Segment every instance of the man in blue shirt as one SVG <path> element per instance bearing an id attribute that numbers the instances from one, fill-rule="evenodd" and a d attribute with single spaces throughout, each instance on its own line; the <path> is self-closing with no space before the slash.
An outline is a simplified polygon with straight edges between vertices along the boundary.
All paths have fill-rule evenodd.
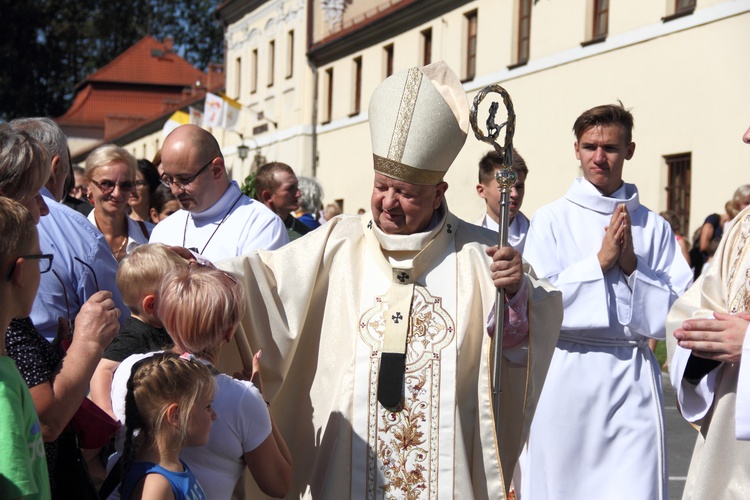
<path id="1" fill-rule="evenodd" d="M 41 219 L 37 226 L 42 252 L 54 254 L 52 272 L 43 274 L 30 317 L 38 330 L 49 341 L 54 340 L 58 332 L 58 318 L 74 320 L 81 307 L 91 295 L 100 290 L 110 291 L 116 306 L 122 313 L 119 319 L 121 325 L 129 316 L 129 310 L 123 301 L 116 284 L 117 263 L 102 234 L 81 214 L 58 202 L 63 198 L 65 180 L 70 171 L 70 162 L 65 135 L 50 118 L 25 118 L 12 121 L 10 126 L 24 131 L 36 138 L 48 149 L 51 166 L 50 178 L 40 192 L 49 209 L 49 214 Z"/>

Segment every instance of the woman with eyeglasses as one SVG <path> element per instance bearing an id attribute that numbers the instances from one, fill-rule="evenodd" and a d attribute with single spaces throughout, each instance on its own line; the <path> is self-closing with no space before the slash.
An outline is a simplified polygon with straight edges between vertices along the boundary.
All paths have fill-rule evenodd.
<path id="1" fill-rule="evenodd" d="M 151 219 L 150 215 L 151 199 L 158 186 L 161 185 L 158 172 L 156 168 L 149 160 L 143 159 L 137 160 L 137 168 L 135 180 L 135 187 L 132 191 L 128 202 L 131 210 L 130 216 L 133 220 L 146 222 L 149 233 L 152 226 L 150 224 Z"/>
<path id="2" fill-rule="evenodd" d="M 137 246 L 148 242 L 150 228 L 130 218 L 127 213 L 131 194 L 135 188 L 137 165 L 136 159 L 124 149 L 112 144 L 107 144 L 95 149 L 86 160 L 85 175 L 90 202 L 95 206 L 88 218 L 104 235 L 114 256 L 118 262 Z"/>

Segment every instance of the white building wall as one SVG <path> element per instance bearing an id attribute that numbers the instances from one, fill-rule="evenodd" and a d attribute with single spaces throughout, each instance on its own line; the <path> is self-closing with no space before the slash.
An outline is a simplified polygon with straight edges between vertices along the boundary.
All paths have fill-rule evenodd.
<path id="1" fill-rule="evenodd" d="M 477 9 L 479 18 L 477 78 L 464 84 L 470 100 L 485 84 L 500 83 L 511 93 L 517 115 L 515 145 L 526 159 L 531 172 L 526 184 L 525 212 L 531 216 L 537 208 L 561 196 L 580 171 L 573 153 L 572 123 L 581 112 L 596 105 L 622 100 L 635 116 L 634 140 L 637 144 L 634 159 L 626 164 L 624 178 L 639 185 L 643 203 L 657 211 L 666 209 L 667 170 L 663 155 L 692 152 L 691 233 L 708 214 L 721 211 L 737 186 L 750 182 L 750 174 L 735 166 L 735 161 L 750 163 L 750 150 L 739 138 L 750 123 L 750 99 L 746 98 L 750 82 L 750 0 L 700 2 L 693 15 L 663 23 L 662 18 L 670 14 L 667 2 L 648 0 L 612 0 L 608 36 L 604 42 L 581 46 L 586 38 L 586 0 L 562 2 L 541 1 L 532 7 L 531 56 L 528 64 L 508 71 L 507 67 L 514 62 L 511 36 L 516 2 L 481 0 L 467 4 L 441 17 L 322 68 L 334 67 L 334 91 L 333 120 L 319 128 L 320 178 L 328 198 L 344 198 L 346 212 L 369 206 L 371 163 L 369 133 L 364 116 L 348 117 L 351 88 L 351 58 L 363 56 L 363 112 L 374 87 L 382 80 L 382 46 L 394 43 L 394 72 L 419 63 L 420 31 L 433 28 L 433 61 L 443 59 L 461 76 L 465 46 L 464 13 Z M 483 211 L 483 202 L 475 195 L 477 161 L 488 148 L 471 137 L 445 179 L 451 184 L 446 196 L 453 212 L 470 221 Z"/>

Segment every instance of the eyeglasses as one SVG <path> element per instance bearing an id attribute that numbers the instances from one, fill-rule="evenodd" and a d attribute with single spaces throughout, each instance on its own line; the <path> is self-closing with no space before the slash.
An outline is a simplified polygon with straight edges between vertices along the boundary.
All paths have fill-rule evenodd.
<path id="1" fill-rule="evenodd" d="M 142 187 L 147 185 L 147 182 L 144 180 L 135 180 L 134 183 L 135 187 Z"/>
<path id="2" fill-rule="evenodd" d="M 26 260 L 34 259 L 38 260 L 39 270 L 40 268 L 40 273 L 46 273 L 51 269 L 53 258 L 53 254 L 40 254 L 36 255 L 22 255 L 17 258 L 22 258 Z M 16 267 L 17 259 L 10 268 L 6 276 L 6 281 L 10 281 L 12 275 Z"/>
<path id="3" fill-rule="evenodd" d="M 92 180 L 90 181 L 101 190 L 104 195 L 108 195 L 114 191 L 115 187 L 119 187 L 121 192 L 130 192 L 135 188 L 135 183 L 131 181 L 116 182 L 108 180 L 104 180 L 99 182 Z"/>
<path id="4" fill-rule="evenodd" d="M 212 158 L 210 161 L 203 166 L 193 175 L 187 178 L 178 178 L 176 179 L 171 176 L 167 174 L 163 174 L 160 179 L 160 182 L 164 185 L 170 189 L 173 185 L 180 189 L 185 189 L 200 175 L 211 165 L 216 158 Z"/>

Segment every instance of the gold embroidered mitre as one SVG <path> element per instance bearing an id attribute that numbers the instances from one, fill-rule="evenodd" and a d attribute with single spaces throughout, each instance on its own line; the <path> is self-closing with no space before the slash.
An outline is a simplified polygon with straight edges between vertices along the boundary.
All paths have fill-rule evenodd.
<path id="1" fill-rule="evenodd" d="M 375 171 L 392 178 L 418 185 L 434 185 L 440 182 L 465 143 L 469 121 L 469 109 L 466 94 L 459 79 L 443 61 L 422 67 L 414 67 L 390 76 L 375 89 L 369 104 L 369 118 Z"/>

